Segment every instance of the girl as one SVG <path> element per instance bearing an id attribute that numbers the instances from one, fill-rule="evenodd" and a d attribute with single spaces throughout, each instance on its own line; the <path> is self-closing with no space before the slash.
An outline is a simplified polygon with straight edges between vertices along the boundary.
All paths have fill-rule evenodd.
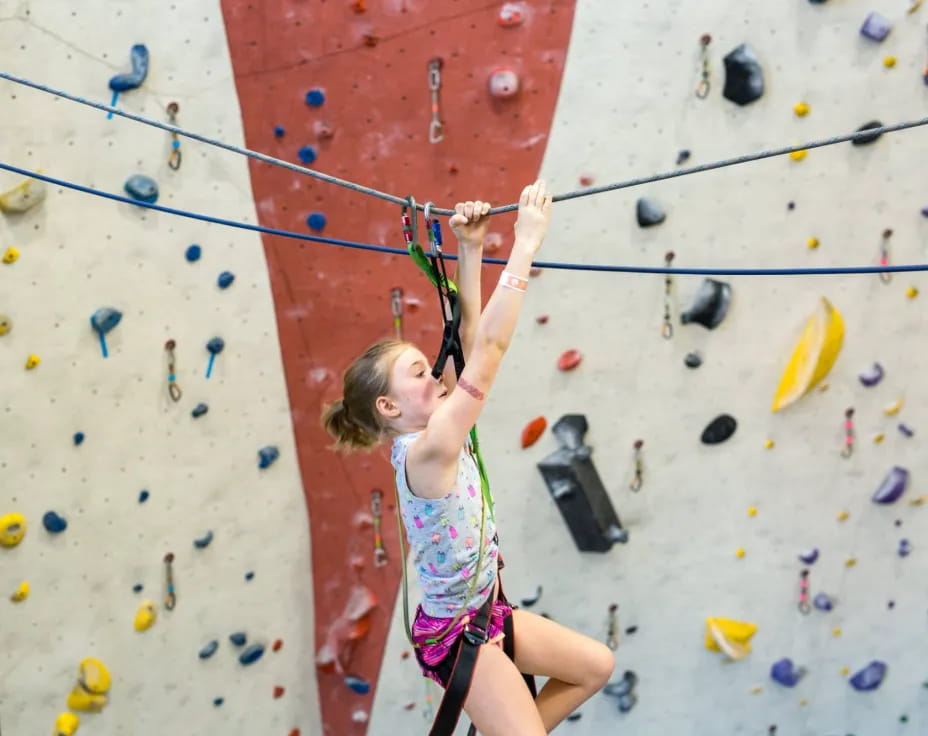
<path id="1" fill-rule="evenodd" d="M 522 191 L 515 230 L 515 240 L 505 271 L 481 316 L 480 273 L 483 241 L 487 232 L 489 205 L 480 201 L 457 204 L 449 223 L 459 242 L 456 280 L 462 309 L 461 338 L 467 365 L 456 382 L 451 360 L 442 381 L 433 379 L 426 356 L 414 345 L 390 339 L 375 343 L 349 367 L 344 377 L 343 397 L 326 408 L 321 421 L 339 449 L 370 449 L 386 439 L 392 439 L 391 461 L 395 469 L 400 509 L 423 593 L 411 630 L 417 658 L 423 672 L 447 689 L 465 636 L 477 655 L 469 688 L 463 687 L 463 709 L 482 735 L 533 736 L 547 733 L 605 685 L 615 666 L 612 652 L 604 645 L 538 615 L 511 607 L 499 591 L 496 529 L 482 502 L 480 477 L 468 434 L 477 421 L 514 332 L 533 259 L 546 234 L 552 200 L 540 179 Z M 534 701 L 521 673 L 549 677 Z M 504 630 L 513 631 L 514 649 L 511 660 L 503 650 Z M 481 637 L 474 644 L 473 631 Z"/>

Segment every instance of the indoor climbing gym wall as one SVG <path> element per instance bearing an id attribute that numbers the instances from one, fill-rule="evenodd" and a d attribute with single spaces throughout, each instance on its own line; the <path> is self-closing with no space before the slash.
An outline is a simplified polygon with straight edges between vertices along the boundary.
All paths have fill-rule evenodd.
<path id="1" fill-rule="evenodd" d="M 897 266 L 928 261 L 928 195 L 925 190 L 928 18 L 920 0 L 718 1 L 503 0 L 190 0 L 186 3 L 0 0 L 0 362 L 0 733 L 99 736 L 203 733 L 350 736 L 428 733 L 442 692 L 419 673 L 404 633 L 399 547 L 388 448 L 346 458 L 333 454 L 318 419 L 351 359 L 376 338 L 397 335 L 436 355 L 443 327 L 434 288 L 405 253 L 400 204 L 407 195 L 443 208 L 473 197 L 507 205 L 540 173 L 556 192 L 582 195 L 558 202 L 525 299 L 523 315 L 480 425 L 511 600 L 610 645 L 617 665 L 610 683 L 556 730 L 557 734 L 898 736 L 928 733 L 925 453 L 924 274 Z M 495 215 L 484 247 L 486 299 L 512 244 L 513 212 Z M 410 604 L 419 597 L 411 564 Z"/>

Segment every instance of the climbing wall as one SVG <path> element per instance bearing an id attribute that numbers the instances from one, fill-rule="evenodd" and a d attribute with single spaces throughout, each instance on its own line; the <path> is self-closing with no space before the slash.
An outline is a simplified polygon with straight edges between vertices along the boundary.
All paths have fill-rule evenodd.
<path id="1" fill-rule="evenodd" d="M 9 329 L 0 338 L 0 537 L 10 541 L 13 512 L 25 518 L 26 534 L 16 547 L 0 549 L 0 726 L 4 734 L 51 734 L 60 713 L 80 715 L 80 735 L 215 733 L 319 734 L 320 711 L 315 681 L 307 670 L 314 617 L 309 532 L 264 249 L 258 235 L 102 199 L 53 185 L 31 210 L 0 213 L 0 248 L 9 263 L 0 264 L 0 310 Z M 132 87 L 130 48 L 144 43 L 150 64 L 144 84 L 118 95 L 117 107 L 166 122 L 169 102 L 178 103 L 177 124 L 239 145 L 244 137 L 219 4 L 199 2 L 0 2 L 0 69 L 107 104 L 113 75 Z M 171 138 L 167 133 L 7 82 L 0 82 L 4 118 L 0 162 L 125 196 L 129 177 L 142 174 L 158 185 L 158 204 L 255 224 L 256 214 L 246 159 L 184 139 L 179 169 L 170 168 Z M 174 342 L 175 402 L 169 392 L 168 339 Z M 25 178 L 3 171 L 0 193 L 15 189 Z M 171 611 L 166 604 L 169 553 L 176 601 Z M 225 343 L 210 367 L 209 345 L 217 336 Z M 134 180 L 136 196 L 151 196 L 150 182 Z M 98 714 L 78 710 L 99 705 L 101 694 L 107 701 Z M 73 733 L 74 721 L 64 717 L 60 733 Z M 0 200 L 7 209 L 18 205 L 12 196 Z M 42 361 L 27 370 L 30 355 Z"/>
<path id="2" fill-rule="evenodd" d="M 671 284 L 671 339 L 662 338 L 665 278 L 547 269 L 530 283 L 518 332 L 481 423 L 484 454 L 493 481 L 508 595 L 513 598 L 541 596 L 531 609 L 605 642 L 611 605 L 617 604 L 616 683 L 628 669 L 637 675 L 637 705 L 621 714 L 619 698 L 599 694 L 556 733 L 859 735 L 928 732 L 928 669 L 925 664 L 926 580 L 923 440 L 928 411 L 924 382 L 925 277 L 921 274 L 833 276 L 715 277 L 732 288 L 727 313 L 715 329 L 679 319 L 694 304 L 702 276 L 676 276 Z M 591 0 L 577 5 L 567 63 L 542 170 L 557 192 L 676 170 L 683 150 L 686 166 L 847 133 L 875 120 L 888 124 L 925 116 L 926 7 L 908 15 L 904 0 L 829 2 L 656 3 Z M 661 267 L 672 249 L 676 267 L 785 268 L 880 264 L 880 246 L 887 243 L 890 264 L 928 261 L 924 154 L 928 133 L 923 128 L 884 136 L 867 145 L 839 145 L 558 204 L 540 260 Z M 605 553 L 580 553 L 536 465 L 559 447 L 550 429 L 527 450 L 520 447 L 522 428 L 539 415 L 551 426 L 565 414 L 585 414 L 593 461 L 630 539 Z M 423 694 L 396 615 L 383 665 L 397 673 L 378 690 L 370 733 L 424 733 Z M 820 339 L 808 339 L 812 357 L 834 365 L 811 392 L 775 413 L 770 410 L 792 352 L 825 297 L 845 323 L 840 350 L 833 350 L 838 320 L 820 318 Z M 743 106 L 726 98 L 723 57 L 746 43 L 763 69 L 764 96 Z M 749 655 L 737 661 L 704 645 L 710 617 L 756 625 Z M 895 466 L 910 471 L 907 489 L 892 505 L 871 500 Z M 870 12 L 882 14 L 893 27 L 882 42 L 860 35 Z M 885 678 L 877 690 L 860 692 L 850 683 L 871 684 L 861 673 L 874 660 L 887 665 Z M 700 441 L 704 430 L 721 414 L 737 421 L 733 436 L 711 432 L 718 445 Z M 700 35 L 706 34 L 710 89 L 703 100 L 694 94 L 702 76 Z M 729 651 L 752 630 L 723 623 L 720 633 Z M 808 570 L 808 600 L 820 603 L 804 615 L 798 608 L 802 570 Z M 635 440 L 643 440 L 641 489 L 633 492 Z M 845 459 L 845 411 L 852 407 L 854 453 Z M 645 196 L 644 215 L 665 214 L 661 224 L 639 227 L 636 208 Z M 558 358 L 571 349 L 583 360 L 571 371 L 558 370 Z M 709 320 L 723 313 L 709 306 L 687 316 Z M 897 473 L 878 498 L 886 501 L 899 489 Z M 817 548 L 815 563 L 799 559 Z"/>

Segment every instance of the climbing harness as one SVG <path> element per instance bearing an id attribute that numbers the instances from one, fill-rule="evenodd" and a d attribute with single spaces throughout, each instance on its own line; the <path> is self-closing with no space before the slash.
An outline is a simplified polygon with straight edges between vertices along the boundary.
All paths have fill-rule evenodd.
<path id="1" fill-rule="evenodd" d="M 431 97 L 431 120 L 429 128 L 429 141 L 434 144 L 443 141 L 443 124 L 440 117 L 439 94 L 441 87 L 441 74 L 442 60 L 439 58 L 433 58 L 428 65 L 428 74 L 429 86 Z"/>
<path id="2" fill-rule="evenodd" d="M 665 277 L 664 312 L 662 332 L 663 339 L 671 339 L 673 335 L 673 328 L 671 320 L 671 299 L 673 283 L 673 276 L 668 273 Z M 674 251 L 668 251 L 665 255 L 665 266 L 669 269 L 675 256 Z"/>
<path id="3" fill-rule="evenodd" d="M 644 442 L 640 439 L 635 441 L 634 446 L 634 467 L 635 465 L 634 477 L 629 486 L 632 491 L 636 492 L 641 489 L 643 482 L 643 464 L 641 456 L 641 452 Z"/>
<path id="4" fill-rule="evenodd" d="M 880 251 L 879 264 L 882 266 L 889 266 L 889 241 L 893 233 L 893 229 L 885 229 L 882 234 L 882 239 L 880 247 Z M 891 283 L 892 278 L 892 273 L 886 272 L 880 272 L 879 275 L 880 280 L 885 284 Z"/>
<path id="5" fill-rule="evenodd" d="M 401 218 L 405 242 L 412 260 L 426 275 L 438 291 L 444 326 L 441 346 L 431 375 L 440 380 L 449 357 L 453 362 L 456 375 L 459 379 L 464 369 L 464 351 L 460 336 L 461 308 L 457 286 L 448 278 L 442 252 L 442 237 L 439 221 L 431 219 L 432 203 L 428 202 L 422 207 L 431 251 L 426 255 L 419 242 L 416 200 L 410 195 L 402 207 Z M 496 599 L 508 603 L 503 592 L 502 582 L 497 572 L 498 599 L 492 593 L 464 627 L 453 666 L 429 736 L 452 736 L 470 687 L 481 645 L 487 643 L 491 612 Z M 476 462 L 481 482 L 481 515 L 477 562 L 470 580 L 465 601 L 471 600 L 475 593 L 484 557 L 487 512 L 494 519 L 493 504 L 488 477 L 481 454 L 475 425 L 470 431 L 468 452 Z M 413 649 L 423 646 L 414 642 L 409 619 L 408 588 L 406 564 L 402 564 L 403 612 L 407 638 Z M 510 659 L 514 659 L 513 617 L 507 616 L 504 622 L 503 650 Z M 456 627 L 466 613 L 466 602 L 444 630 L 426 640 L 425 645 L 437 643 Z M 397 515 L 402 560 L 406 560 L 399 491 L 396 487 Z M 533 675 L 522 675 L 532 696 L 537 695 Z M 502 557 L 497 555 L 497 570 L 503 569 Z M 477 732 L 472 724 L 467 734 L 471 736 Z"/>
<path id="6" fill-rule="evenodd" d="M 808 569 L 803 569 L 800 575 L 800 588 L 798 608 L 802 614 L 807 615 L 811 612 L 811 608 L 809 601 L 809 591 L 808 593 L 809 583 L 808 579 L 809 573 Z"/>
<path id="7" fill-rule="evenodd" d="M 172 564 L 174 559 L 173 553 L 167 553 L 164 559 L 165 567 L 166 585 L 165 608 L 168 610 L 173 610 L 176 603 L 176 593 L 174 584 Z"/>
<path id="8" fill-rule="evenodd" d="M 374 532 L 374 563 L 376 567 L 384 567 L 387 563 L 387 559 L 386 552 L 383 546 L 381 531 L 382 507 L 382 498 L 383 494 L 380 489 L 373 489 L 371 493 L 371 503 Z"/>
<path id="9" fill-rule="evenodd" d="M 712 39 L 710 34 L 704 34 L 700 39 L 700 53 L 701 79 L 697 86 L 695 94 L 700 99 L 704 99 L 708 96 L 710 89 L 710 69 L 708 49 Z"/>
<path id="10" fill-rule="evenodd" d="M 608 618 L 606 644 L 613 651 L 617 649 L 619 643 L 618 638 L 618 604 L 610 604 L 608 611 Z"/>
<path id="11" fill-rule="evenodd" d="M 180 148 L 180 141 L 177 133 L 172 131 L 171 134 L 171 152 L 167 163 L 172 170 L 177 170 L 181 167 L 182 156 Z M 179 105 L 175 102 L 171 102 L 166 109 L 169 122 L 172 126 L 176 126 L 176 117 L 179 110 Z"/>
<path id="12" fill-rule="evenodd" d="M 841 457 L 850 458 L 853 452 L 855 440 L 855 435 L 853 419 L 854 412 L 854 408 L 848 408 L 845 412 L 845 419 L 844 423 L 845 435 L 845 446 L 841 453 Z"/>
<path id="13" fill-rule="evenodd" d="M 176 346 L 176 342 L 170 338 L 165 344 L 165 350 L 167 354 L 168 362 L 168 391 L 171 398 L 176 402 L 180 400 L 182 393 L 180 388 L 176 381 L 175 362 L 174 350 Z"/>
<path id="14" fill-rule="evenodd" d="M 393 319 L 395 334 L 397 340 L 402 340 L 402 323 L 403 311 L 402 300 L 403 292 L 401 288 L 396 287 L 391 290 L 391 308 Z"/>

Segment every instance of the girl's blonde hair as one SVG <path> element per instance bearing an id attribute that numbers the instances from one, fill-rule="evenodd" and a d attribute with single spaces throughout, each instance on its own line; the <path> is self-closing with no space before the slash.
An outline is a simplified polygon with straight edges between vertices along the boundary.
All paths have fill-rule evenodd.
<path id="1" fill-rule="evenodd" d="M 351 364 L 345 373 L 343 381 L 343 398 L 338 399 L 324 408 L 321 418 L 322 424 L 326 431 L 335 438 L 334 449 L 343 451 L 370 450 L 381 441 L 388 428 L 375 406 L 377 398 L 389 394 L 389 379 L 394 363 L 400 352 L 408 346 L 406 342 L 394 339 L 384 339 L 373 344 Z"/>

